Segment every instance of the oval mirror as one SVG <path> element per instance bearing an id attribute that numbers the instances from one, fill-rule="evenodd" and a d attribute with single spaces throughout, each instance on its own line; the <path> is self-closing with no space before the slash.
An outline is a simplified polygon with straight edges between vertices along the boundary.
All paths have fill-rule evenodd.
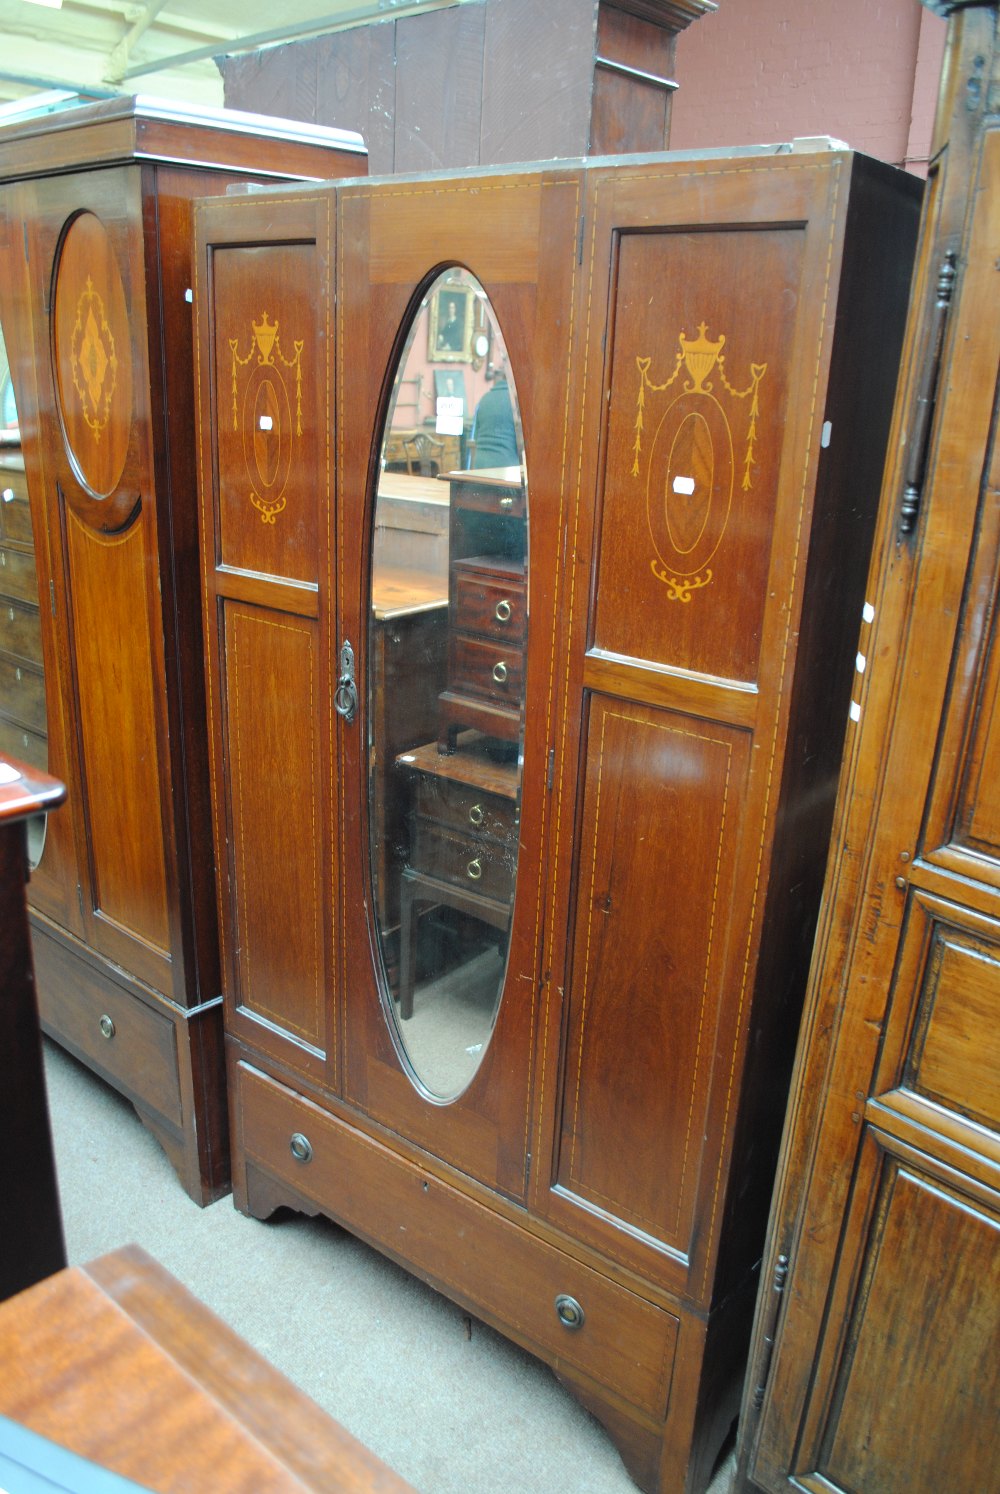
<path id="1" fill-rule="evenodd" d="M 442 1102 L 455 1098 L 468 1086 L 490 1041 L 503 988 L 517 866 L 528 605 L 526 468 L 514 381 L 501 331 L 483 288 L 468 272 L 454 267 L 437 277 L 417 308 L 397 368 L 380 448 L 371 565 L 369 662 L 369 793 L 374 900 L 385 1004 L 412 1077 L 425 1094 Z"/>

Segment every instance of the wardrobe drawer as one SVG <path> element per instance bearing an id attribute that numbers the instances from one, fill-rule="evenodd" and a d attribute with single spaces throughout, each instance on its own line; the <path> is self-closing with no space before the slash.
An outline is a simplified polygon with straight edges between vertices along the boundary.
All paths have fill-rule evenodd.
<path id="1" fill-rule="evenodd" d="M 449 688 L 455 691 L 472 693 L 517 709 L 521 703 L 524 671 L 522 649 L 515 644 L 509 647 L 493 642 L 484 642 L 455 632 L 451 638 L 449 652 Z"/>
<path id="2" fill-rule="evenodd" d="M 19 663 L 0 654 L 0 712 L 22 724 L 44 734 L 46 727 L 46 715 L 44 679 L 40 671 Z"/>
<path id="3" fill-rule="evenodd" d="M 75 958 L 62 942 L 37 926 L 32 930 L 40 1014 L 44 1028 L 142 1108 L 152 1110 L 180 1128 L 183 1120 L 175 1022 L 123 988 L 111 983 L 82 958 Z"/>
<path id="4" fill-rule="evenodd" d="M 475 633 L 495 638 L 506 643 L 523 643 L 526 629 L 526 589 L 523 574 L 497 574 L 497 568 L 487 569 L 469 562 L 456 562 L 453 571 L 453 625 L 460 632 Z"/>
<path id="5" fill-rule="evenodd" d="M 515 858 L 503 843 L 480 837 L 452 832 L 426 820 L 416 819 L 413 825 L 411 853 L 411 864 L 418 871 L 484 896 L 502 901 L 510 901 L 513 897 Z"/>
<path id="6" fill-rule="evenodd" d="M 43 660 L 39 612 L 36 607 L 20 602 L 4 599 L 0 603 L 0 650 L 41 666 Z"/>
<path id="7" fill-rule="evenodd" d="M 480 1201 L 466 1195 L 242 1061 L 234 1066 L 235 1104 L 246 1159 L 388 1253 L 556 1367 L 580 1371 L 655 1417 L 666 1411 L 680 1319 L 570 1257 Z M 565 1327 L 558 1314 L 556 1301 L 569 1298 L 582 1310 L 577 1327 Z"/>
<path id="8" fill-rule="evenodd" d="M 7 597 L 17 600 L 38 603 L 38 592 L 34 555 L 11 549 L 6 546 L 0 546 L 0 597 Z"/>
<path id="9" fill-rule="evenodd" d="M 47 771 L 48 767 L 48 757 L 47 736 L 27 729 L 0 715 L 0 755 L 18 758 L 31 766 Z"/>

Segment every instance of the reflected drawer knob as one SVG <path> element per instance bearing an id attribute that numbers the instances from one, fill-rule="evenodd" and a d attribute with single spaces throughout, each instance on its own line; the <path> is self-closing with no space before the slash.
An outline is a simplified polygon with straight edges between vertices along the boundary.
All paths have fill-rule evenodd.
<path id="1" fill-rule="evenodd" d="M 500 498 L 499 505 L 504 508 L 509 508 L 513 506 L 514 500 L 513 496 L 508 495 Z"/>
<path id="2" fill-rule="evenodd" d="M 506 664 L 501 661 L 494 665 L 492 672 L 493 679 L 498 683 L 502 684 L 506 682 L 508 677 L 508 672 Z"/>
<path id="3" fill-rule="evenodd" d="M 510 601 L 506 599 L 502 599 L 496 604 L 495 611 L 495 617 L 499 622 L 504 623 L 508 621 L 512 614 L 512 609 Z"/>
<path id="4" fill-rule="evenodd" d="M 15 496 L 13 488 L 4 488 L 2 495 L 4 503 L 9 503 L 13 501 Z"/>
<path id="5" fill-rule="evenodd" d="M 109 1040 L 113 1039 L 116 1033 L 116 1028 L 113 1019 L 107 1014 L 103 1014 L 99 1020 L 99 1028 L 102 1035 L 105 1039 Z"/>
<path id="6" fill-rule="evenodd" d="M 301 1133 L 293 1133 L 290 1140 L 290 1151 L 295 1160 L 302 1163 L 308 1163 L 313 1157 L 313 1148 L 307 1137 Z"/>
<path id="7" fill-rule="evenodd" d="M 583 1326 L 585 1319 L 584 1310 L 576 1299 L 569 1295 L 561 1294 L 555 1298 L 555 1308 L 557 1316 L 561 1324 L 568 1329 L 574 1331 L 578 1330 Z"/>
<path id="8" fill-rule="evenodd" d="M 482 825 L 484 821 L 484 810 L 482 805 L 477 804 L 472 806 L 469 812 L 469 821 L 474 827 L 478 827 Z"/>
<path id="9" fill-rule="evenodd" d="M 482 866 L 479 858 L 476 858 L 467 864 L 467 873 L 470 879 L 475 880 L 479 880 L 482 876 Z"/>

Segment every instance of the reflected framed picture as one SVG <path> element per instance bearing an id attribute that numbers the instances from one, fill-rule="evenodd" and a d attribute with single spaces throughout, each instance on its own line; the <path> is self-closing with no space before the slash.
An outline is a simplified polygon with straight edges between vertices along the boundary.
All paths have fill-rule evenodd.
<path id="1" fill-rule="evenodd" d="M 466 407 L 465 378 L 464 371 L 460 369 L 435 369 L 434 374 L 434 380 L 435 400 L 446 399 L 457 399 L 461 401 L 463 415 Z"/>
<path id="2" fill-rule="evenodd" d="M 474 312 L 474 297 L 469 286 L 460 284 L 453 285 L 446 282 L 436 287 L 430 299 L 428 330 L 428 359 L 433 362 L 471 362 Z"/>

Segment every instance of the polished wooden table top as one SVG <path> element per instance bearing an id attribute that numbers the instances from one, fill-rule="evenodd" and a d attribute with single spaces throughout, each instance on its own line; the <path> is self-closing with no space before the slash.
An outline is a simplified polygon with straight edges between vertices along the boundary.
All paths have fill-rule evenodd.
<path id="1" fill-rule="evenodd" d="M 160 1494 L 211 1490 L 213 1494 L 277 1494 L 306 1490 L 337 1494 L 404 1494 L 410 1487 L 281 1375 L 137 1246 L 129 1246 L 88 1264 L 58 1272 L 0 1306 L 0 1413 L 67 1449 Z"/>

